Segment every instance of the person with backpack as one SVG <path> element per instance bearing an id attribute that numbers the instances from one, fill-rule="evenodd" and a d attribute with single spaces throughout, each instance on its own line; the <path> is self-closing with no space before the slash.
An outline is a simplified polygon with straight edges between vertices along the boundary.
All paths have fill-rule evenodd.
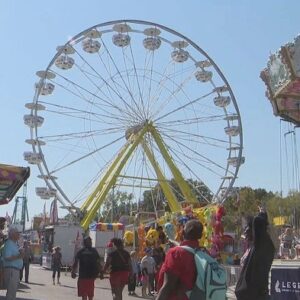
<path id="1" fill-rule="evenodd" d="M 159 274 L 158 287 L 159 291 L 156 300 L 185 300 L 189 299 L 206 300 L 226 300 L 226 271 L 220 267 L 216 260 L 212 258 L 206 253 L 200 249 L 198 240 L 202 237 L 203 227 L 202 223 L 198 220 L 192 219 L 185 224 L 183 231 L 183 235 L 184 239 L 179 246 L 171 248 L 167 253 Z"/>
<path id="2" fill-rule="evenodd" d="M 249 243 L 249 245 L 240 261 L 242 268 L 235 290 L 237 300 L 265 300 L 269 299 L 268 283 L 269 277 L 269 273 L 275 254 L 275 248 L 273 243 L 267 230 L 268 226 L 268 221 L 267 214 L 264 209 L 264 208 L 259 207 L 260 212 L 257 216 L 249 218 L 244 234 Z"/>

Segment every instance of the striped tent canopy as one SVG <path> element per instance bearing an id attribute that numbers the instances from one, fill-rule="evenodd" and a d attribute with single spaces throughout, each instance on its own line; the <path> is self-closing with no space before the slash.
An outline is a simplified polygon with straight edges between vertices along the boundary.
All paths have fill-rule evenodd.
<path id="1" fill-rule="evenodd" d="M 100 223 L 95 223 L 90 225 L 90 227 L 89 227 L 91 231 L 112 231 L 123 230 L 125 229 L 125 225 L 121 223 L 106 223 L 98 222 Z"/>
<path id="2" fill-rule="evenodd" d="M 0 205 L 6 204 L 12 200 L 12 199 L 30 175 L 30 168 L 28 167 L 19 167 L 10 165 L 0 164 Z"/>

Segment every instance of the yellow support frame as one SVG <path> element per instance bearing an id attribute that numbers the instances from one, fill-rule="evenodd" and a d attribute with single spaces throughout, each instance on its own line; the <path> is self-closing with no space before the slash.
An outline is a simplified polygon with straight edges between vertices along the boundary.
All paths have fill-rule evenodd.
<path id="1" fill-rule="evenodd" d="M 176 212 L 181 211 L 181 207 L 177 200 L 177 199 L 169 185 L 160 168 L 155 158 L 153 153 L 148 146 L 144 140 L 142 144 L 142 145 L 145 152 L 155 171 L 160 185 L 169 204 L 170 208 L 172 212 Z"/>
<path id="2" fill-rule="evenodd" d="M 118 155 L 107 170 L 94 191 L 87 199 L 80 208 L 83 213 L 83 217 L 80 223 L 82 227 L 86 230 L 96 214 L 101 205 L 104 201 L 108 193 L 115 183 L 116 179 L 124 166 L 138 145 L 141 144 L 146 154 L 156 173 L 159 182 L 170 206 L 172 212 L 177 212 L 181 210 L 181 206 L 169 185 L 155 158 L 153 153 L 144 139 L 144 137 L 147 132 L 152 135 L 162 155 L 173 175 L 175 180 L 187 202 L 196 203 L 198 202 L 190 187 L 173 161 L 167 149 L 164 144 L 163 140 L 156 128 L 150 123 L 145 122 L 144 126 L 136 133 L 132 133 L 132 134 L 125 145 L 120 151 Z"/>
<path id="3" fill-rule="evenodd" d="M 126 163 L 133 152 L 141 141 L 148 128 L 147 123 L 145 125 L 138 134 L 134 134 L 130 137 L 125 146 L 109 168 L 108 169 L 95 190 L 89 197 L 85 202 L 81 208 L 81 210 L 84 214 L 84 216 L 80 223 L 82 227 L 86 230 L 96 214 L 101 205 L 104 201 L 109 191 L 115 183 L 116 178 L 120 173 L 123 167 Z"/>
<path id="4" fill-rule="evenodd" d="M 173 175 L 175 180 L 179 187 L 183 195 L 187 202 L 194 203 L 198 203 L 198 202 L 190 187 L 183 177 L 181 173 L 173 161 L 164 144 L 163 140 L 160 135 L 159 133 L 152 124 L 149 124 L 149 130 L 151 133 L 160 151 L 171 171 Z"/>

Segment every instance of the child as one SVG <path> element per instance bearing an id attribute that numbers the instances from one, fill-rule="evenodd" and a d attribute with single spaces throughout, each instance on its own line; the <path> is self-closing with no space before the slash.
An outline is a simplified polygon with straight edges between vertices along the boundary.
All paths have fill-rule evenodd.
<path id="1" fill-rule="evenodd" d="M 136 279 L 138 272 L 138 264 L 136 256 L 136 251 L 131 251 L 130 253 L 132 269 L 132 272 L 129 277 L 128 286 L 128 294 L 131 295 L 136 295 L 135 291 L 136 285 Z"/>

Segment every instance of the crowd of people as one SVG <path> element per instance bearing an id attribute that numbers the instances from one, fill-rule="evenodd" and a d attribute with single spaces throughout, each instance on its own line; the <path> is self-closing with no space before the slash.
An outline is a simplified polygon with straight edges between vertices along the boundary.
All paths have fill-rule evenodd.
<path id="1" fill-rule="evenodd" d="M 105 263 L 101 265 L 101 259 L 97 251 L 92 245 L 92 239 L 86 235 L 83 240 L 83 246 L 76 254 L 71 273 L 72 278 L 77 278 L 77 286 L 78 296 L 85 300 L 92 300 L 94 296 L 94 285 L 96 277 L 102 279 L 108 274 L 113 300 L 122 300 L 122 295 L 127 285 L 129 296 L 154 297 L 158 300 L 189 299 L 187 295 L 195 287 L 197 274 L 197 270 L 193 253 L 186 251 L 186 247 L 193 249 L 195 253 L 199 251 L 209 254 L 205 249 L 199 247 L 199 240 L 203 233 L 203 226 L 199 220 L 191 219 L 185 224 L 180 245 L 170 244 L 168 248 L 163 248 L 160 244 L 145 247 L 143 256 L 139 257 L 135 250 L 127 251 L 121 238 L 113 238 L 110 242 L 109 249 Z M 244 234 L 247 241 L 247 248 L 241 258 L 236 254 L 231 253 L 223 263 L 231 265 L 241 265 L 241 271 L 236 286 L 235 292 L 238 300 L 247 300 L 254 299 L 263 300 L 268 299 L 268 276 L 275 253 L 275 247 L 268 233 L 268 221 L 267 214 L 261 209 L 257 216 L 249 218 Z M 8 230 L 8 238 L 1 249 L 5 283 L 7 291 L 6 300 L 16 299 L 16 294 L 19 282 L 22 278 L 25 270 L 25 282 L 29 283 L 29 266 L 32 260 L 32 255 L 28 241 L 24 242 L 21 248 L 17 244 L 19 237 L 18 231 L 12 227 Z M 53 285 L 60 284 L 60 275 L 62 257 L 60 246 L 52 248 L 52 273 Z M 286 230 L 280 238 L 281 243 L 290 243 L 292 239 L 290 230 Z M 160 238 L 166 242 L 164 231 L 160 230 Z M 286 244 L 279 247 L 287 248 Z M 142 287 L 136 291 L 138 286 Z"/>

